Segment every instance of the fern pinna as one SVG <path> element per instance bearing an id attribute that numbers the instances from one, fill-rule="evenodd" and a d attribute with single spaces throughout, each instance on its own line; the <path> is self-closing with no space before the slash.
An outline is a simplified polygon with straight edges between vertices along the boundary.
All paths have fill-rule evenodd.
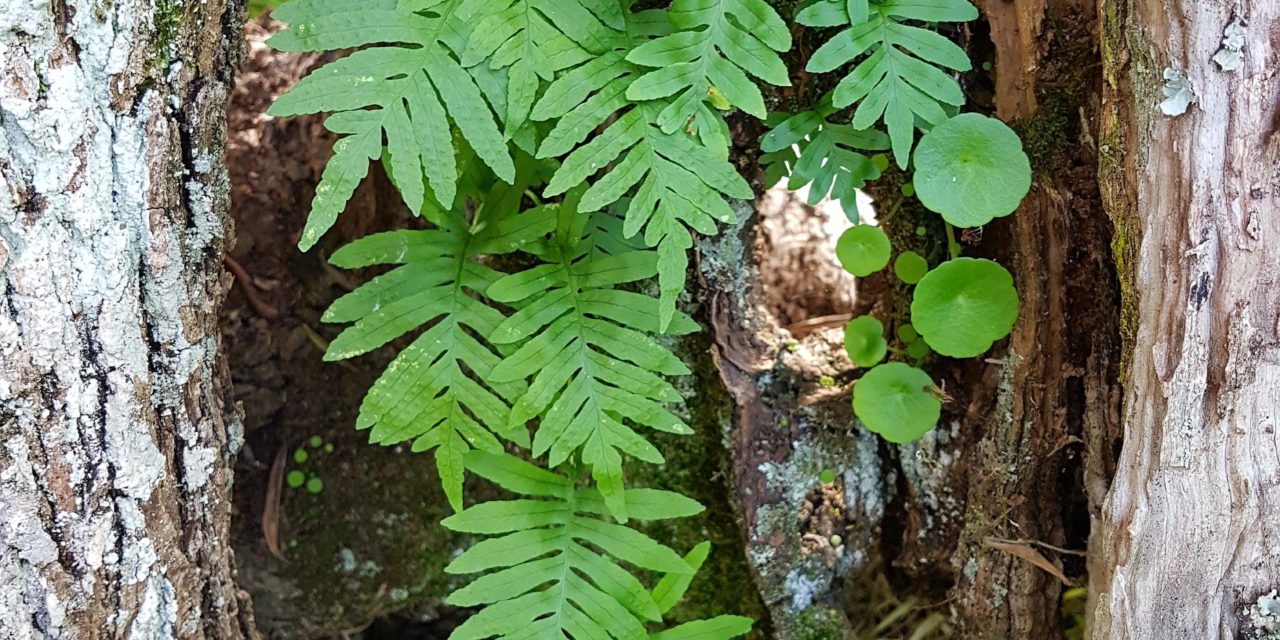
<path id="1" fill-rule="evenodd" d="M 671 406 L 682 400 L 671 379 L 690 372 L 659 337 L 697 331 L 696 323 L 677 309 L 696 235 L 710 236 L 735 218 L 728 200 L 752 198 L 752 188 L 729 161 L 729 130 L 722 113 L 735 109 L 764 120 L 768 108 L 757 82 L 789 87 L 789 72 L 780 55 L 791 48 L 791 29 L 765 0 L 673 0 L 666 9 L 633 10 L 631 0 L 364 0 L 355 11 L 348 0 L 292 0 L 273 14 L 289 25 L 269 42 L 285 51 L 355 51 L 311 73 L 272 106 L 272 115 L 329 113 L 324 125 L 338 136 L 299 244 L 307 250 L 332 226 L 374 160 L 382 162 L 410 211 L 423 217 L 425 228 L 374 234 L 336 251 L 331 261 L 340 268 L 392 267 L 334 303 L 323 320 L 351 324 L 331 343 L 326 359 L 350 358 L 420 330 L 369 391 L 356 422 L 375 442 L 433 452 L 446 496 L 456 512 L 444 525 L 482 537 L 448 566 L 454 574 L 484 574 L 449 597 L 454 605 L 483 608 L 454 632 L 454 638 L 727 639 L 749 632 L 751 621 L 730 615 L 661 629 L 710 549 L 706 542 L 681 555 L 629 524 L 694 515 L 703 507 L 676 493 L 627 486 L 625 460 L 664 463 L 646 432 L 690 433 Z M 851 206 L 853 191 L 878 176 L 886 164 L 861 153 L 889 150 L 907 168 L 917 128 L 926 129 L 951 117 L 964 97 L 948 71 L 969 68 L 960 48 L 916 23 L 971 19 L 975 12 L 966 0 L 815 0 L 797 12 L 802 25 L 840 28 L 807 64 L 810 72 L 853 66 L 831 94 L 799 116 L 776 115 L 762 145 L 769 178 L 789 177 L 793 189 L 808 184 L 813 201 L 829 195 Z M 465 506 L 465 473 L 482 477 L 523 498 Z"/>

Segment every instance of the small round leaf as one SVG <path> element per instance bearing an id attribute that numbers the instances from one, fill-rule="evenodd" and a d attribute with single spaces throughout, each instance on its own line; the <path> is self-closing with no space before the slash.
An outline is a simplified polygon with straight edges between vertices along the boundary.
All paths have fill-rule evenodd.
<path id="1" fill-rule="evenodd" d="M 917 339 L 906 346 L 906 352 L 909 357 L 918 361 L 927 357 L 931 354 L 931 350 L 926 341 Z"/>
<path id="2" fill-rule="evenodd" d="M 919 335 L 911 324 L 903 324 L 898 327 L 896 333 L 898 340 L 904 343 L 910 343 L 916 341 L 919 337 Z"/>
<path id="3" fill-rule="evenodd" d="M 882 269 L 888 264 L 891 251 L 890 241 L 884 231 L 878 227 L 867 225 L 859 225 L 847 229 L 837 242 L 836 254 L 844 269 L 855 276 L 864 277 Z"/>
<path id="4" fill-rule="evenodd" d="M 916 252 L 908 251 L 899 255 L 894 264 L 894 271 L 896 276 L 902 281 L 907 284 L 915 284 L 919 282 L 929 270 L 928 262 Z"/>
<path id="5" fill-rule="evenodd" d="M 872 316 L 865 315 L 854 319 L 848 323 L 845 329 L 844 341 L 846 350 L 852 362 L 859 367 L 871 367 L 881 362 L 887 353 L 887 343 L 883 335 L 884 329 L 882 323 Z"/>
<path id="6" fill-rule="evenodd" d="M 958 227 L 977 227 L 1013 212 L 1031 187 L 1031 171 L 1029 161 L 1015 132 L 998 120 L 977 114 L 967 113 L 957 116 L 936 127 L 922 137 L 914 157 L 916 171 L 913 182 L 918 199 L 928 208 L 940 214 L 947 222 Z"/>
<path id="7" fill-rule="evenodd" d="M 916 287 L 911 307 L 911 324 L 933 350 L 944 355 L 959 358 L 975 357 L 987 351 L 993 343 L 1009 334 L 1017 318 L 1019 303 L 1011 275 L 1000 265 L 989 260 L 961 258 L 943 263 L 924 277 Z"/>
<path id="8" fill-rule="evenodd" d="M 859 420 L 869 429 L 891 442 L 904 443 L 917 439 L 936 426 L 941 410 L 941 402 L 930 392 L 933 382 L 927 373 L 906 364 L 894 362 L 878 366 L 870 370 L 853 386 L 853 409 Z"/>

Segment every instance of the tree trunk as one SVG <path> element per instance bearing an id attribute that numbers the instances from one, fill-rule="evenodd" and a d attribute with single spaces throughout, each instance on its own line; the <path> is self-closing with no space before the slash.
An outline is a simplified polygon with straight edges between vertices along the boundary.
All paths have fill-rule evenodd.
<path id="1" fill-rule="evenodd" d="M 0 4 L 0 264 L 0 604 L 0 628 L 5 638 L 241 638 L 253 635 L 247 607 L 234 585 L 232 555 L 228 544 L 230 464 L 243 436 L 228 398 L 216 317 L 227 285 L 221 265 L 227 235 L 224 107 L 234 64 L 239 55 L 241 2 L 217 0 L 196 3 L 66 0 L 2 0 Z"/>
<path id="2" fill-rule="evenodd" d="M 1273 608 L 1269 624 L 1253 605 L 1280 585 L 1280 435 L 1280 148 L 1276 133 L 1280 120 L 1280 5 L 1273 0 L 1213 1 L 1104 0 L 1105 103 L 1102 124 L 1103 192 L 1118 229 L 1117 254 L 1125 300 L 1127 366 L 1125 371 L 1124 444 L 1115 479 L 1095 526 L 1090 570 L 1093 639 L 1279 637 L 1280 620 Z M 1161 87 L 1171 77 L 1185 78 L 1196 99 L 1182 116 L 1161 113 Z"/>

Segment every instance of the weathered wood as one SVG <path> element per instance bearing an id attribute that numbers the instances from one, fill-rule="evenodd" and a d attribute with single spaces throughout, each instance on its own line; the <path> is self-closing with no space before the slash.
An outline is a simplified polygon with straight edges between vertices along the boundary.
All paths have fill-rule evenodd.
<path id="1" fill-rule="evenodd" d="M 221 264 L 227 227 L 224 112 L 230 78 L 239 47 L 241 2 L 214 0 L 197 3 L 66 0 L 0 0 L 0 309 L 0 634 L 7 638 L 240 638 L 252 635 L 251 622 L 236 589 L 227 532 L 230 516 L 230 463 L 243 435 L 234 411 L 226 401 L 225 370 L 218 353 L 217 312 L 227 285 Z"/>
<path id="2" fill-rule="evenodd" d="M 1090 120 L 1096 106 L 1098 73 L 1094 6 L 1085 0 L 994 0 L 980 3 L 993 46 L 996 115 L 1018 129 L 1036 172 L 1033 188 L 1012 217 L 989 226 L 982 251 L 993 251 L 1015 276 L 1021 306 L 1018 322 L 996 367 L 989 364 L 964 379 L 971 398 L 962 432 L 976 434 L 963 454 L 968 472 L 963 523 L 952 565 L 961 568 L 953 591 L 962 638 L 1061 638 L 1058 607 L 1062 586 L 1054 576 L 1028 562 L 986 543 L 988 537 L 1026 539 L 1058 546 L 1083 546 L 1083 500 L 1072 500 L 1086 482 L 1107 483 L 1105 468 L 1115 425 L 1118 300 L 1108 248 L 1112 235 L 1095 185 L 1095 153 Z M 1101 470 L 1080 472 L 1082 455 L 1099 464 Z M 1061 566 L 1062 555 L 1045 551 L 1050 560 Z"/>
<path id="3" fill-rule="evenodd" d="M 1106 84 L 1101 136 L 1103 193 L 1119 230 L 1116 252 L 1125 293 L 1128 362 L 1125 373 L 1124 445 L 1110 493 L 1095 525 L 1090 569 L 1091 637 L 1099 639 L 1276 637 L 1280 628 L 1258 629 L 1247 618 L 1247 608 L 1280 584 L 1280 435 L 1280 187 L 1280 139 L 1276 138 L 1280 101 L 1280 7 L 1274 0 L 1206 1 L 1102 0 Z M 1196 100 L 1183 115 L 1165 115 L 1160 109 L 1166 70 L 1187 79 Z"/>

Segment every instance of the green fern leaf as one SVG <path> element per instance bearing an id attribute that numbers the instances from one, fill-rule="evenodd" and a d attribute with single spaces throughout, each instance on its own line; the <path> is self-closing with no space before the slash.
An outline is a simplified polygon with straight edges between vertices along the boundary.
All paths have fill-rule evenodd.
<path id="1" fill-rule="evenodd" d="M 282 51 L 325 51 L 379 45 L 360 50 L 310 73 L 268 110 L 275 117 L 335 111 L 325 125 L 343 137 L 335 147 L 335 155 L 318 186 L 312 213 L 299 244 L 304 251 L 314 245 L 332 224 L 367 171 L 366 158 L 378 158 L 384 136 L 406 205 L 415 213 L 422 210 L 427 191 L 420 176 L 424 176 L 438 201 L 447 208 L 454 202 L 458 172 L 449 121 L 455 125 L 478 156 L 503 180 L 514 181 L 514 166 L 504 138 L 474 78 L 460 65 L 455 52 L 446 46 L 457 27 L 455 14 L 462 0 L 406 0 L 396 3 L 380 0 L 353 12 L 349 3 L 330 0 L 297 0 L 281 7 L 274 15 L 292 24 L 271 38 L 268 44 Z"/>
<path id="2" fill-rule="evenodd" d="M 770 177 L 776 179 L 773 169 L 774 165 L 783 164 L 778 170 L 789 177 L 787 187 L 793 191 L 808 186 L 808 204 L 815 205 L 828 195 L 840 201 L 846 211 L 856 211 L 855 194 L 866 182 L 880 177 L 881 171 L 871 158 L 858 151 L 881 151 L 889 148 L 889 140 L 883 133 L 873 129 L 858 130 L 849 125 L 832 123 L 829 118 L 834 111 L 827 100 L 816 109 L 787 117 L 778 122 L 761 140 L 762 162 L 769 170 Z"/>
<path id="3" fill-rule="evenodd" d="M 456 511 L 462 507 L 463 455 L 474 447 L 502 451 L 495 434 L 526 447 L 529 437 L 523 426 L 509 423 L 509 403 L 525 390 L 521 380 L 496 383 L 488 379 L 501 358 L 482 338 L 494 332 L 504 321 L 503 314 L 476 298 L 502 275 L 473 259 L 477 256 L 509 253 L 545 235 L 555 227 L 555 209 L 541 208 L 471 228 L 456 214 L 446 216 L 437 230 L 380 233 L 354 241 L 333 254 L 331 263 L 347 269 L 390 264 L 403 265 L 374 279 L 333 303 L 323 318 L 327 322 L 354 322 L 331 343 L 324 359 L 332 361 L 361 355 L 423 325 L 431 326 L 400 354 L 365 396 L 356 427 L 371 430 L 370 442 L 387 445 L 413 440 L 413 451 L 436 450 L 437 468 L 448 500 Z"/>
<path id="4" fill-rule="evenodd" d="M 678 32 L 645 43 L 632 50 L 626 58 L 633 63 L 654 68 L 629 86 L 626 96 L 633 101 L 673 98 L 657 117 L 656 122 L 665 133 L 674 133 L 695 118 L 704 101 L 721 101 L 762 119 L 767 115 L 763 97 L 748 75 L 778 86 L 790 86 L 788 71 L 778 54 L 791 48 L 791 36 L 785 24 L 772 7 L 762 0 L 674 0 L 668 11 L 671 22 Z"/>
<path id="5" fill-rule="evenodd" d="M 576 486 L 575 479 L 534 466 L 508 455 L 474 451 L 465 456 L 468 470 L 526 498 L 478 504 L 444 520 L 442 524 L 453 531 L 494 536 L 473 545 L 445 567 L 448 573 L 467 574 L 494 570 L 448 596 L 448 602 L 456 606 L 485 606 L 454 631 L 450 640 L 478 640 L 494 637 L 503 638 L 646 639 L 645 623 L 661 619 L 661 610 L 641 581 L 618 563 L 622 561 L 642 570 L 689 575 L 695 570 L 675 552 L 638 531 L 603 519 L 610 511 L 600 491 Z M 650 489 L 628 489 L 625 496 L 635 520 L 663 520 L 693 516 L 704 509 L 697 502 L 675 493 Z M 733 637 L 674 635 L 666 638 Z"/>
<path id="6" fill-rule="evenodd" d="M 517 127 L 526 122 L 541 81 L 551 82 L 558 72 L 581 64 L 608 50 L 624 25 L 623 13 L 617 3 L 580 0 L 468 0 L 468 11 L 479 20 L 471 33 L 461 63 L 468 68 L 487 60 L 491 69 L 507 69 L 506 118 L 508 127 Z"/>
<path id="7" fill-rule="evenodd" d="M 736 219 L 725 198 L 752 198 L 751 188 L 724 158 L 681 131 L 666 133 L 658 123 L 665 109 L 661 100 L 633 106 L 626 93 L 641 71 L 626 59 L 623 52 L 615 50 L 561 76 L 535 105 L 532 116 L 539 120 L 558 120 L 539 150 L 539 157 L 548 158 L 568 154 L 544 191 L 549 198 L 585 183 L 591 176 L 604 172 L 583 195 L 580 205 L 582 211 L 602 210 L 634 193 L 623 208 L 625 219 L 624 233 L 630 237 L 644 230 L 646 245 L 659 248 L 661 293 L 660 326 L 665 328 L 675 313 L 676 297 L 684 288 L 688 249 L 694 244 L 690 229 L 709 236 L 718 233 L 717 222 L 731 223 Z M 593 130 L 617 117 L 601 134 L 581 145 Z"/>
<path id="8" fill-rule="evenodd" d="M 741 636 L 751 631 L 753 622 L 750 618 L 730 615 L 723 615 L 707 620 L 701 620 L 685 623 L 673 628 L 649 635 L 651 640 L 727 640 Z"/>
<path id="9" fill-rule="evenodd" d="M 560 232 L 538 253 L 546 263 L 523 272 L 506 276 L 491 285 L 485 294 L 498 302 L 521 303 L 521 308 L 488 335 L 495 344 L 524 343 L 492 370 L 488 379 L 496 384 L 533 378 L 527 392 L 514 402 L 509 420 L 514 427 L 541 416 L 533 441 L 533 456 L 549 455 L 549 465 L 555 468 L 576 455 L 588 466 L 613 515 L 624 522 L 628 513 L 623 491 L 622 453 L 659 465 L 665 459 L 629 425 L 640 425 L 668 433 L 687 434 L 692 430 L 663 406 L 683 398 L 661 375 L 688 375 L 687 366 L 648 335 L 659 331 L 659 301 L 615 286 L 651 278 L 657 272 L 657 252 L 631 249 L 611 255 L 605 252 L 588 215 L 573 213 L 572 201 L 562 211 Z M 669 332 L 679 334 L 697 331 L 697 324 L 683 314 L 675 313 Z"/>
<path id="10" fill-rule="evenodd" d="M 822 27 L 847 26 L 813 53 L 805 69 L 815 73 L 831 71 L 867 54 L 839 84 L 834 91 L 834 106 L 841 109 L 858 102 L 852 121 L 854 129 L 868 129 L 882 120 L 888 131 L 896 161 L 901 168 L 907 168 L 917 124 L 936 125 L 946 120 L 964 101 L 963 93 L 955 79 L 938 67 L 965 72 L 972 67 L 964 50 L 932 30 L 904 24 L 903 19 L 936 22 L 973 20 L 979 15 L 969 0 L 889 0 L 869 5 L 869 12 L 863 16 L 863 1 L 822 0 L 800 11 L 796 19 L 803 24 Z"/>

